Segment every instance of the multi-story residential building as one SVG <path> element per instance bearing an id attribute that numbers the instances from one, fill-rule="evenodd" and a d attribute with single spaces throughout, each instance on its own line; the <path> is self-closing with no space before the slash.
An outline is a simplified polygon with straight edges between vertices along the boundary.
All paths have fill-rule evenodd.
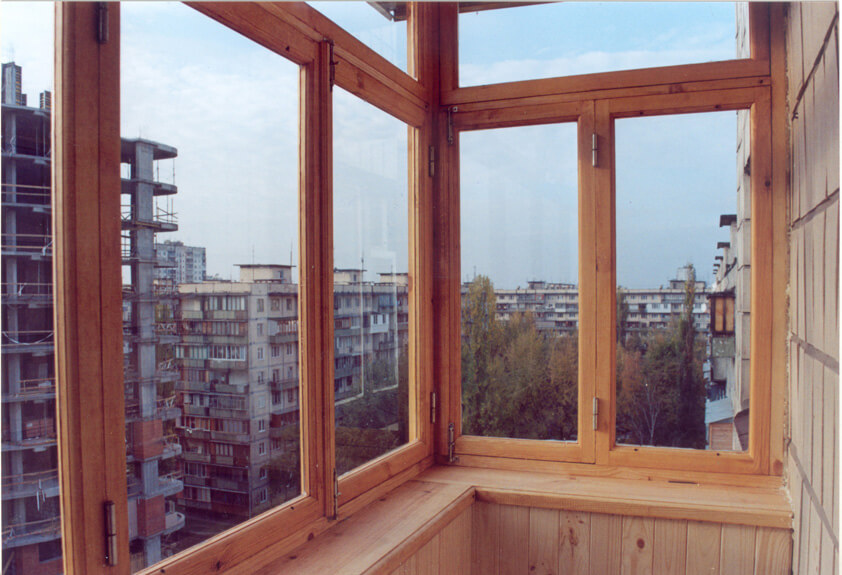
<path id="1" fill-rule="evenodd" d="M 41 94 L 41 107 L 26 107 L 26 95 L 21 93 L 22 68 L 12 62 L 2 64 L 2 407 L 2 535 L 4 575 L 36 573 L 50 575 L 62 572 L 56 445 L 56 390 L 54 373 L 52 274 L 50 108 L 49 91 Z"/>
<path id="2" fill-rule="evenodd" d="M 178 191 L 174 185 L 154 181 L 154 162 L 175 156 L 177 152 L 173 147 L 151 141 L 123 139 L 121 143 L 121 162 L 128 167 L 128 177 L 122 180 L 121 192 L 126 201 L 122 210 L 123 255 L 124 276 L 130 282 L 124 286 L 124 374 L 129 517 L 130 553 L 133 568 L 140 568 L 158 562 L 168 551 L 162 548 L 162 537 L 183 527 L 185 519 L 175 508 L 172 498 L 181 493 L 183 486 L 174 458 L 181 454 L 181 446 L 173 434 L 174 423 L 180 412 L 175 405 L 175 384 L 178 374 L 174 367 L 172 349 L 177 340 L 173 311 L 176 293 L 172 283 L 155 279 L 155 271 L 160 264 L 155 253 L 155 240 L 158 233 L 176 231 L 177 225 L 171 208 L 159 206 L 158 198 L 170 198 Z"/>
<path id="3" fill-rule="evenodd" d="M 574 284 L 547 282 L 534 280 L 528 282 L 526 288 L 506 289 L 495 289 L 497 318 L 508 321 L 514 313 L 532 312 L 539 330 L 558 334 L 573 333 L 578 329 L 578 286 Z M 679 268 L 675 279 L 670 280 L 667 286 L 652 288 L 619 289 L 622 304 L 626 312 L 622 328 L 626 334 L 642 333 L 667 327 L 672 319 L 683 313 L 688 268 Z M 693 313 L 695 328 L 702 333 L 708 333 L 710 321 L 707 303 L 708 291 L 705 282 L 696 280 Z M 462 287 L 463 296 L 467 292 L 468 285 Z"/>
<path id="4" fill-rule="evenodd" d="M 156 243 L 155 248 L 156 255 L 161 264 L 155 270 L 156 279 L 165 280 L 175 284 L 188 283 L 199 283 L 204 281 L 206 273 L 206 251 L 205 247 L 189 246 L 180 241 L 167 240 L 162 243 Z"/>
<path id="5" fill-rule="evenodd" d="M 183 413 L 177 429 L 181 443 L 185 486 L 181 502 L 188 513 L 199 511 L 245 517 L 256 515 L 291 494 L 288 489 L 297 489 L 297 481 L 291 486 L 271 485 L 271 460 L 299 447 L 296 441 L 289 441 L 289 428 L 295 428 L 299 420 L 298 284 L 293 283 L 291 265 L 241 265 L 239 282 L 215 281 L 178 285 L 180 341 L 175 354 L 182 374 L 178 385 L 178 401 Z M 381 274 L 380 283 L 362 282 L 364 270 L 335 270 L 335 389 L 337 403 L 351 403 L 362 391 L 362 379 L 367 363 L 377 359 L 396 359 L 408 340 L 408 299 L 406 274 Z"/>

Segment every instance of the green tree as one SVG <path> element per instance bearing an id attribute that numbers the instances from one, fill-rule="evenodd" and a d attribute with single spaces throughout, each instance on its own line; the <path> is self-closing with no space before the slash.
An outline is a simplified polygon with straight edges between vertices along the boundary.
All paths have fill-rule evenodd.
<path id="1" fill-rule="evenodd" d="M 695 295 L 695 274 L 692 266 L 688 266 L 688 275 L 685 287 L 684 306 L 681 315 L 666 328 L 617 346 L 617 435 L 619 441 L 630 441 L 638 444 L 696 448 L 705 448 L 705 383 L 702 367 L 704 360 L 704 343 L 697 337 L 692 312 Z"/>
<path id="2" fill-rule="evenodd" d="M 462 377 L 463 421 L 463 432 L 467 434 L 486 435 L 486 429 L 490 423 L 488 419 L 493 416 L 488 410 L 486 405 L 491 381 L 490 375 L 493 360 L 500 350 L 501 329 L 496 314 L 496 298 L 492 282 L 487 276 L 479 275 L 471 283 L 462 299 L 461 321 L 462 329 L 462 348 L 461 355 Z"/>

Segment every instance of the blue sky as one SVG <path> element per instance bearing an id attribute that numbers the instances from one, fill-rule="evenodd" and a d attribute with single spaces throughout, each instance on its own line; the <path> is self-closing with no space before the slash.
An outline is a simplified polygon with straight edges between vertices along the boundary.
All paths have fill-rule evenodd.
<path id="1" fill-rule="evenodd" d="M 159 2 L 123 3 L 122 132 L 125 137 L 144 137 L 176 146 L 180 156 L 173 162 L 162 162 L 160 176 L 180 187 L 172 203 L 179 216 L 179 232 L 160 237 L 207 247 L 209 272 L 231 277 L 236 263 L 274 262 L 297 264 L 298 80 L 297 67 L 182 5 Z M 734 5 L 727 3 L 565 3 L 460 15 L 462 85 L 728 58 L 734 55 Z M 665 284 L 680 266 L 693 261 L 703 279 L 709 279 L 717 241 L 728 240 L 727 230 L 718 228 L 718 216 L 736 209 L 735 113 L 694 117 L 622 121 L 618 126 L 618 278 L 630 288 Z M 531 279 L 575 282 L 576 170 L 571 126 L 544 126 L 462 134 L 462 280 L 476 272 L 490 275 L 500 287 L 516 287 Z M 364 250 L 369 271 L 406 267 L 406 129 L 400 122 L 340 91 L 335 93 L 336 266 L 356 266 Z M 24 88 L 33 103 L 41 90 L 52 88 L 52 3 L 2 2 L 2 61 L 15 60 L 24 67 Z M 406 23 L 391 23 L 361 2 L 328 2 L 315 5 L 399 66 L 405 69 Z"/>

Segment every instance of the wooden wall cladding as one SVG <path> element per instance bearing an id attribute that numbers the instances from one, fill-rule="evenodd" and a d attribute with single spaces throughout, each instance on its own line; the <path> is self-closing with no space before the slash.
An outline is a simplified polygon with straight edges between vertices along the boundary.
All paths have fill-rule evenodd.
<path id="1" fill-rule="evenodd" d="M 791 559 L 791 537 L 790 530 L 692 521 L 625 516 L 512 506 L 476 501 L 474 505 L 471 539 L 471 575 L 633 575 L 638 574 L 683 575 L 709 574 L 760 575 L 789 574 Z M 441 570 L 432 573 L 454 572 Z"/>
<path id="2" fill-rule="evenodd" d="M 794 514 L 793 574 L 838 574 L 839 479 L 838 475 L 839 427 L 839 128 L 838 7 L 834 2 L 789 3 L 785 23 L 786 33 L 790 147 L 789 365 L 789 378 L 786 473 Z"/>

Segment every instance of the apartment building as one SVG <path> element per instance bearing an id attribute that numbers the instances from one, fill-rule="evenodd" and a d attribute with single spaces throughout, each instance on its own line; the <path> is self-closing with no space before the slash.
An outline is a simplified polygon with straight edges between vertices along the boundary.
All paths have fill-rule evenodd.
<path id="1" fill-rule="evenodd" d="M 578 285 L 568 283 L 554 283 L 537 280 L 527 281 L 527 288 L 505 289 L 495 289 L 497 317 L 507 321 L 513 314 L 529 312 L 534 316 L 539 330 L 557 334 L 574 333 L 578 328 Z M 627 334 L 648 332 L 654 329 L 665 329 L 670 322 L 684 311 L 684 305 L 688 268 L 682 267 L 676 272 L 676 278 L 672 279 L 664 286 L 649 288 L 619 289 L 620 305 L 626 311 L 621 328 Z M 704 281 L 695 280 L 695 297 L 692 311 L 696 330 L 706 334 L 709 330 L 710 318 L 707 304 L 708 289 Z M 466 283 L 462 287 L 462 295 L 466 294 L 468 287 Z"/>
<path id="2" fill-rule="evenodd" d="M 250 518 L 300 491 L 297 478 L 288 478 L 288 484 L 271 483 L 273 457 L 297 458 L 298 440 L 289 441 L 290 429 L 296 429 L 299 421 L 299 376 L 298 285 L 292 281 L 292 265 L 240 265 L 239 281 L 211 281 L 178 285 L 180 339 L 175 356 L 182 375 L 177 385 L 179 407 L 183 413 L 177 428 L 181 444 L 185 489 L 180 499 L 187 513 L 204 512 Z M 350 405 L 363 393 L 362 382 L 366 365 L 379 359 L 396 361 L 408 338 L 407 274 L 381 274 L 380 283 L 362 282 L 365 270 L 335 270 L 334 312 L 335 324 L 335 397 L 337 404 Z"/>
<path id="3" fill-rule="evenodd" d="M 52 264 L 51 152 L 50 129 L 51 112 L 49 92 L 41 93 L 41 107 L 27 107 L 26 95 L 22 93 L 22 68 L 11 62 L 2 65 L 2 369 L 2 534 L 4 574 L 40 573 L 50 575 L 62 572 L 56 437 L 56 390 L 54 370 Z"/>
<path id="4" fill-rule="evenodd" d="M 156 270 L 162 265 L 155 253 L 156 234 L 177 231 L 177 225 L 170 199 L 177 191 L 176 186 L 156 181 L 154 168 L 157 161 L 175 157 L 178 150 L 168 145 L 141 139 L 122 139 L 121 144 L 121 161 L 126 171 L 121 187 L 123 202 L 121 218 L 123 277 L 123 335 L 126 438 L 126 461 L 128 490 L 130 554 L 134 569 L 153 564 L 170 553 L 162 544 L 162 538 L 184 526 L 185 516 L 175 510 L 174 497 L 181 493 L 183 485 L 174 458 L 181 454 L 181 446 L 173 433 L 173 425 L 180 412 L 175 403 L 175 385 L 178 375 L 173 362 L 172 349 L 177 340 L 173 311 L 176 294 L 172 282 L 156 279 Z"/>
<path id="5" fill-rule="evenodd" d="M 156 243 L 155 248 L 156 255 L 160 263 L 155 272 L 156 279 L 168 281 L 175 284 L 188 283 L 198 283 L 204 281 L 206 273 L 206 248 L 196 246 L 188 246 L 180 241 L 165 240 L 161 243 Z"/>

